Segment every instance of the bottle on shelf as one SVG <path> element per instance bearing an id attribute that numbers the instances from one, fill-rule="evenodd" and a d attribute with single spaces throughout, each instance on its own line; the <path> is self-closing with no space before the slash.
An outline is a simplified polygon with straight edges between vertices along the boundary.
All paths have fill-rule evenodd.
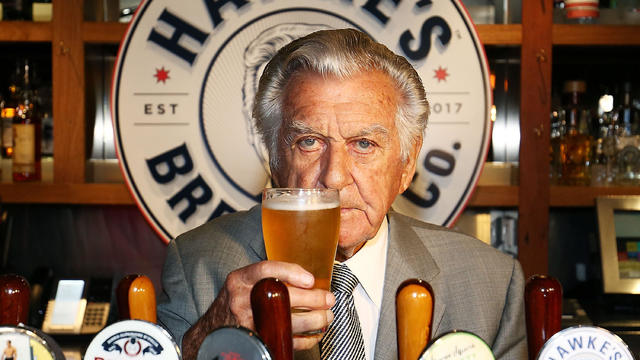
<path id="1" fill-rule="evenodd" d="M 564 0 L 564 6 L 566 19 L 568 23 L 577 24 L 594 24 L 599 16 L 599 0 Z"/>
<path id="2" fill-rule="evenodd" d="M 41 121 L 38 112 L 38 105 L 32 87 L 30 80 L 30 74 L 31 70 L 29 60 L 23 61 L 22 76 L 22 83 L 17 96 L 18 101 L 15 109 L 15 113 L 12 126 L 13 130 L 13 146 L 14 144 L 12 166 L 13 180 L 18 182 L 23 181 L 39 181 L 41 177 Z"/>
<path id="3" fill-rule="evenodd" d="M 1 149 L 0 153 L 3 158 L 11 158 L 13 154 L 13 131 L 12 126 L 16 108 L 18 101 L 18 83 L 20 70 L 20 66 L 16 66 L 16 72 L 12 75 L 11 82 L 7 89 L 7 92 L 1 107 L 0 115 Z"/>
<path id="4" fill-rule="evenodd" d="M 563 91 L 565 119 L 566 123 L 566 133 L 561 137 L 559 148 L 560 152 L 561 178 L 561 183 L 565 185 L 588 185 L 590 178 L 589 164 L 591 159 L 592 136 L 588 133 L 589 111 L 582 105 L 582 99 L 586 91 L 586 83 L 583 81 L 568 81 L 564 83 Z"/>
<path id="5" fill-rule="evenodd" d="M 36 22 L 50 22 L 52 19 L 52 0 L 33 0 L 31 4 L 31 19 Z"/>
<path id="6" fill-rule="evenodd" d="M 614 109 L 614 97 L 606 87 L 598 100 L 597 113 L 597 128 L 595 131 L 595 139 L 593 148 L 594 154 L 591 166 L 591 185 L 596 186 L 605 186 L 612 185 L 615 179 L 615 175 L 617 171 L 616 166 L 617 130 L 618 129 L 617 118 Z"/>
<path id="7" fill-rule="evenodd" d="M 553 184 L 561 183 L 561 175 L 560 142 L 566 132 L 566 121 L 565 110 L 559 105 L 555 105 L 552 109 L 551 115 L 550 138 L 550 152 L 551 156 L 550 175 L 550 179 Z"/>
<path id="8" fill-rule="evenodd" d="M 625 82 L 624 87 L 624 93 L 622 103 L 617 107 L 616 112 L 617 122 L 619 126 L 617 130 L 617 135 L 618 139 L 616 145 L 617 154 L 616 156 L 617 164 L 616 183 L 620 185 L 636 185 L 640 179 L 640 120 L 638 112 L 632 105 L 631 98 L 631 82 Z"/>

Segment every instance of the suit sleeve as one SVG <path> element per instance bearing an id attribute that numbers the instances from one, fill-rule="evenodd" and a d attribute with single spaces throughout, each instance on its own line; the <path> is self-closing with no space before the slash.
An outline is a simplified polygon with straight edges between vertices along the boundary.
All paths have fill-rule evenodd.
<path id="1" fill-rule="evenodd" d="M 524 276 L 519 262 L 514 260 L 511 279 L 506 296 L 505 307 L 504 307 L 497 336 L 492 348 L 496 359 L 501 360 L 521 360 L 527 358 L 527 351 L 526 328 L 524 308 Z"/>
<path id="2" fill-rule="evenodd" d="M 160 296 L 157 308 L 158 312 L 158 322 L 169 331 L 180 348 L 182 348 L 182 338 L 185 332 L 197 321 L 198 317 L 192 292 L 186 278 L 182 260 L 176 241 L 172 240 L 168 246 L 167 255 L 163 269 L 162 276 L 163 291 Z"/>

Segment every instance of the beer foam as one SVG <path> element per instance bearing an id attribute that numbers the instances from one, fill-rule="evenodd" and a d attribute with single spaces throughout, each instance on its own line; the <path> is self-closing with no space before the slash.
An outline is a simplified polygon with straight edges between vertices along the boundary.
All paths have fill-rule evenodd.
<path id="1" fill-rule="evenodd" d="M 262 206 L 273 210 L 286 210 L 290 211 L 313 210 L 322 210 L 335 208 L 340 206 L 339 201 L 331 202 L 319 202 L 314 199 L 299 199 L 283 197 L 278 198 L 265 200 L 262 202 Z"/>

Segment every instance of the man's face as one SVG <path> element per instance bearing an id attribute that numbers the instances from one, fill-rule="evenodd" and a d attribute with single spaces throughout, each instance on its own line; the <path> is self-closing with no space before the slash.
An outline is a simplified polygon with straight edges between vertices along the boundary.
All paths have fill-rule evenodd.
<path id="1" fill-rule="evenodd" d="M 341 212 L 340 236 L 337 259 L 342 260 L 348 259 L 369 239 L 374 236 L 396 196 L 404 191 L 410 183 L 415 169 L 415 156 L 419 145 L 415 146 L 406 162 L 402 161 L 399 138 L 395 122 L 397 103 L 397 92 L 387 75 L 377 72 L 365 72 L 346 80 L 341 80 L 331 77 L 327 78 L 311 73 L 298 74 L 288 83 L 284 105 L 284 118 L 279 138 L 280 165 L 274 176 L 277 187 L 332 188 L 340 190 Z"/>

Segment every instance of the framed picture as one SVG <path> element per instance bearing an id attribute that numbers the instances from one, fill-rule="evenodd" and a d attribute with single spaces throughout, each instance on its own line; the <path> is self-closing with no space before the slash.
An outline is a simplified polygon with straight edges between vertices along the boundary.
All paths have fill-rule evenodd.
<path id="1" fill-rule="evenodd" d="M 635 294 L 640 294 L 640 196 L 611 196 L 596 198 L 598 220 L 604 289 L 604 293 Z"/>

